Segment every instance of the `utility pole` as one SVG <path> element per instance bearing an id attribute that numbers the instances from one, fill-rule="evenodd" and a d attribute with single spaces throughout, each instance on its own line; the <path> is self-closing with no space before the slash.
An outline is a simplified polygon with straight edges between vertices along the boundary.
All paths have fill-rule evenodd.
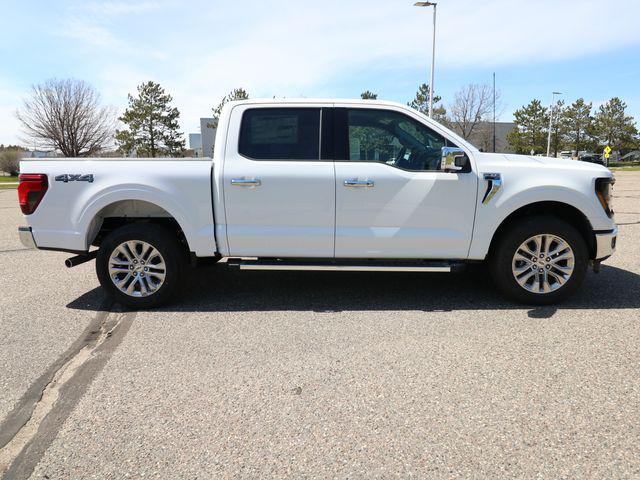
<path id="1" fill-rule="evenodd" d="M 433 29 L 432 48 L 431 69 L 430 74 L 429 97 L 429 118 L 432 118 L 433 112 L 434 86 L 435 55 L 436 27 L 436 11 L 437 3 L 427 1 L 425 2 L 416 2 L 413 6 L 424 7 L 428 7 L 433 6 Z"/>
<path id="2" fill-rule="evenodd" d="M 555 105 L 555 97 L 556 95 L 560 95 L 563 93 L 559 92 L 555 92 L 555 90 L 552 94 L 552 100 L 550 108 L 550 116 L 548 134 L 547 149 L 546 156 L 548 157 L 550 156 L 551 138 L 552 129 L 553 121 L 553 117 Z"/>
<path id="3" fill-rule="evenodd" d="M 493 151 L 495 154 L 496 150 L 496 76 L 494 71 L 493 76 Z"/>

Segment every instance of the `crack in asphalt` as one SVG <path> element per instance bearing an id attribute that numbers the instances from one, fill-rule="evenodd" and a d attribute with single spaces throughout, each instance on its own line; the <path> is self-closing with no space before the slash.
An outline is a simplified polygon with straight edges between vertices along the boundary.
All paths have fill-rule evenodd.
<path id="1" fill-rule="evenodd" d="M 0 426 L 0 477 L 15 479 L 28 478 L 69 415 L 95 377 L 102 369 L 112 353 L 117 347 L 130 327 L 135 317 L 135 312 L 113 312 L 113 301 L 105 300 L 96 315 L 79 338 L 74 343 L 29 389 Z"/>
<path id="2" fill-rule="evenodd" d="M 13 253 L 23 251 L 31 251 L 34 249 L 24 248 L 19 248 L 19 249 L 1 250 L 0 249 L 0 253 Z"/>
<path id="3" fill-rule="evenodd" d="M 96 335 L 112 307 L 112 302 L 105 300 L 100 306 L 96 315 L 78 338 L 49 368 L 41 377 L 36 380 L 10 413 L 7 418 L 21 417 L 18 428 L 14 425 L 7 425 L 8 421 L 6 419 L 0 426 L 0 449 L 3 449 L 15 435 L 20 428 L 27 422 L 42 394 L 47 385 L 50 384 L 56 373 L 64 367 L 77 352 L 94 341 Z M 24 411 L 28 410 L 26 417 Z"/>

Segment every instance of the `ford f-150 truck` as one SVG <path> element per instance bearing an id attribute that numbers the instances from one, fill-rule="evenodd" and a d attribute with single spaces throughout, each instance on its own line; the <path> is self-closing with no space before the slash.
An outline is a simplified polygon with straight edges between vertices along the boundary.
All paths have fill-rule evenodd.
<path id="1" fill-rule="evenodd" d="M 23 243 L 27 246 L 75 253 L 67 267 L 95 258 L 97 275 L 104 290 L 121 303 L 134 308 L 151 307 L 167 301 L 179 290 L 188 265 L 200 257 L 223 258 L 240 269 L 433 272 L 448 272 L 467 263 L 485 261 L 498 288 L 513 300 L 530 304 L 547 304 L 563 300 L 580 286 L 590 264 L 596 269 L 615 249 L 617 230 L 610 203 L 612 173 L 603 166 L 576 161 L 507 154 L 484 153 L 438 123 L 403 105 L 381 101 L 307 100 L 229 102 L 220 115 L 212 158 L 184 159 L 149 158 L 24 160 L 20 166 L 19 202 L 28 225 L 18 230 Z"/>

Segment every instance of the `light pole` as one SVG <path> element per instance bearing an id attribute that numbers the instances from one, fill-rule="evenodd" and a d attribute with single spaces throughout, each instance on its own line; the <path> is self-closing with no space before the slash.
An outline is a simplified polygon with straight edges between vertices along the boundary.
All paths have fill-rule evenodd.
<path id="1" fill-rule="evenodd" d="M 560 95 L 563 93 L 559 92 L 555 92 L 555 90 L 552 94 L 552 100 L 550 108 L 550 116 L 548 134 L 547 148 L 547 152 L 546 156 L 549 157 L 550 155 L 551 139 L 551 135 L 553 122 L 553 118 L 555 103 L 555 97 L 556 95 Z"/>
<path id="2" fill-rule="evenodd" d="M 493 153 L 496 153 L 496 76 L 494 71 L 493 74 Z"/>
<path id="3" fill-rule="evenodd" d="M 430 73 L 429 98 L 429 117 L 432 118 L 433 110 L 434 86 L 435 51 L 436 27 L 436 11 L 437 3 L 426 1 L 424 2 L 416 2 L 413 6 L 424 7 L 428 7 L 433 6 L 433 31 L 432 50 L 431 69 Z"/>

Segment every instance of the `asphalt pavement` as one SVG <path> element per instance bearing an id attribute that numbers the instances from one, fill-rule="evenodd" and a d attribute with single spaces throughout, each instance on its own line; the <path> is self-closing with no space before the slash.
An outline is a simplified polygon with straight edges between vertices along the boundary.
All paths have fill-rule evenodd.
<path id="1" fill-rule="evenodd" d="M 63 264 L 66 254 L 24 250 L 15 232 L 23 222 L 13 190 L 0 190 L 0 466 L 7 478 L 339 478 L 407 477 L 434 478 L 634 478 L 640 477 L 640 172 L 618 172 L 614 193 L 620 233 L 616 255 L 604 263 L 601 274 L 589 273 L 581 291 L 562 306 L 529 308 L 504 301 L 493 289 L 482 267 L 458 274 L 236 272 L 221 264 L 198 269 L 191 277 L 182 300 L 172 306 L 145 312 L 127 312 L 103 298 L 91 262 L 68 270 Z"/>

